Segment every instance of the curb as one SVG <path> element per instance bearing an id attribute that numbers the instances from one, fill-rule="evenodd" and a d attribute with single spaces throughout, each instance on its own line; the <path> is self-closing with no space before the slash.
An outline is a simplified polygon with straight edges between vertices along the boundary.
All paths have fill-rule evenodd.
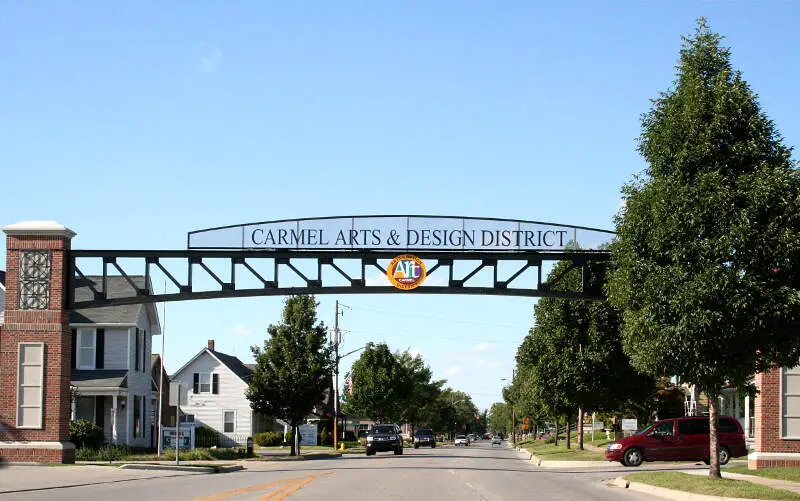
<path id="1" fill-rule="evenodd" d="M 743 498 L 738 498 L 700 494 L 653 486 L 646 484 L 635 482 L 630 482 L 623 477 L 618 477 L 608 484 L 622 488 L 627 488 L 631 490 L 678 501 L 759 501 L 755 499 Z"/>
<path id="2" fill-rule="evenodd" d="M 535 466 L 543 468 L 596 468 L 611 467 L 615 466 L 613 462 L 605 461 L 565 461 L 547 460 L 535 455 L 531 455 L 530 462 Z"/>
<path id="3" fill-rule="evenodd" d="M 342 457 L 343 453 L 337 452 L 339 453 L 325 453 L 290 456 L 288 455 L 271 455 L 248 459 L 247 461 L 258 462 L 283 461 L 295 461 L 310 460 L 333 459 Z M 361 451 L 359 452 L 354 452 L 344 453 L 349 455 L 356 454 L 365 454 Z"/>
<path id="4" fill-rule="evenodd" d="M 216 473 L 227 473 L 244 469 L 244 467 L 240 465 L 222 466 L 187 466 L 173 465 L 151 464 L 136 464 L 128 463 L 119 466 L 119 469 L 140 470 L 178 471 L 184 472 L 201 473 L 209 474 Z"/>

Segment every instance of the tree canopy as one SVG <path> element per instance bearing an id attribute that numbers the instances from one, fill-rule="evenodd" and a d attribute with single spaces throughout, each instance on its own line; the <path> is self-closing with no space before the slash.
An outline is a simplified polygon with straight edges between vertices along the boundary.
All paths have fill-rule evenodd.
<path id="1" fill-rule="evenodd" d="M 299 295 L 287 298 L 282 315 L 282 323 L 268 326 L 268 337 L 264 342 L 263 348 L 258 346 L 251 347 L 256 364 L 251 381 L 246 393 L 253 410 L 285 419 L 290 423 L 297 437 L 297 427 L 314 407 L 323 401 L 325 393 L 331 387 L 331 357 L 327 342 L 326 328 L 322 322 L 317 322 L 316 303 L 313 296 Z M 298 453 L 292 445 L 292 454 Z"/>
<path id="2" fill-rule="evenodd" d="M 721 46 L 722 37 L 709 29 L 704 19 L 699 19 L 695 33 L 683 41 L 674 87 L 654 98 L 650 111 L 643 116 L 638 148 L 647 163 L 644 173 L 623 188 L 626 205 L 616 217 L 617 237 L 612 247 L 615 264 L 609 286 L 611 302 L 624 311 L 623 346 L 636 368 L 655 375 L 679 375 L 684 382 L 696 384 L 713 398 L 725 384 L 740 387 L 755 373 L 776 364 L 795 366 L 800 356 L 800 339 L 797 335 L 800 307 L 800 175 L 772 121 L 762 112 L 756 96 L 740 73 L 731 67 L 729 48 Z M 716 406 L 714 397 L 710 406 L 713 437 Z M 712 443 L 712 462 L 716 460 Z"/>

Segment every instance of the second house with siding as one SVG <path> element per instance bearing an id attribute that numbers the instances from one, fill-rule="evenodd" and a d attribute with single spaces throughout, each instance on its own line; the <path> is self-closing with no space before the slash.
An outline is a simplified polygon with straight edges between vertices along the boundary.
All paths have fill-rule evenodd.
<path id="1" fill-rule="evenodd" d="M 245 394 L 252 376 L 252 369 L 244 364 L 236 357 L 216 351 L 214 340 L 209 340 L 208 345 L 191 359 L 180 369 L 170 377 L 170 382 L 184 384 L 188 390 L 188 404 L 181 407 L 181 413 L 186 415 L 189 421 L 194 421 L 195 427 L 206 426 L 216 431 L 220 437 L 220 446 L 245 445 L 247 437 L 273 429 L 273 420 L 251 410 L 250 403 Z"/>

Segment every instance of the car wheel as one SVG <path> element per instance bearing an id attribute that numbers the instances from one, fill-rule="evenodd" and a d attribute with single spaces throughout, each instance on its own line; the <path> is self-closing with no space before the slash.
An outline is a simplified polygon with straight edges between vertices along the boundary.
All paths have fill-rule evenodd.
<path id="1" fill-rule="evenodd" d="M 402 453 L 402 449 L 395 449 L 394 454 L 397 455 L 401 455 Z"/>
<path id="2" fill-rule="evenodd" d="M 417 449 L 419 449 L 420 445 L 419 447 L 419 444 L 414 444 L 414 448 Z"/>
<path id="3" fill-rule="evenodd" d="M 436 444 L 434 443 L 432 443 L 431 446 L 431 448 L 436 448 Z"/>
<path id="4" fill-rule="evenodd" d="M 724 446 L 720 446 L 719 453 L 719 464 L 721 465 L 725 465 L 729 462 L 731 454 L 727 447 Z"/>
<path id="5" fill-rule="evenodd" d="M 623 465 L 630 467 L 635 467 L 640 466 L 644 459 L 641 450 L 637 448 L 633 447 L 625 451 L 623 458 Z"/>

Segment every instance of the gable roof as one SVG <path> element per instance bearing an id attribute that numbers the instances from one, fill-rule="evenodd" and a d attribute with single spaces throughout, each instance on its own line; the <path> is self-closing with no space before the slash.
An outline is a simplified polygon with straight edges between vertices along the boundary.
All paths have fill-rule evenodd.
<path id="1" fill-rule="evenodd" d="M 70 314 L 70 323 L 81 324 L 120 324 L 133 326 L 137 323 L 143 309 L 147 310 L 152 324 L 156 326 L 153 332 L 154 336 L 160 334 L 160 328 L 158 316 L 153 303 L 111 306 L 73 310 Z M 75 278 L 75 301 L 89 301 L 93 299 L 93 294 L 90 284 L 98 291 L 102 289 L 102 276 L 88 276 L 84 278 Z M 108 289 L 106 292 L 107 298 L 116 298 L 130 296 L 133 289 L 124 276 L 107 276 Z M 145 277 L 140 275 L 133 275 L 128 277 L 133 281 L 137 288 L 152 290 L 149 283 L 146 283 Z"/>
<path id="2" fill-rule="evenodd" d="M 182 367 L 170 376 L 170 380 L 174 380 L 188 367 L 203 354 L 207 353 L 221 364 L 225 366 L 245 383 L 249 384 L 252 377 L 253 371 L 239 359 L 234 356 L 225 354 L 218 351 L 212 351 L 207 348 L 203 348 Z"/>
<path id="3" fill-rule="evenodd" d="M 253 374 L 253 371 L 244 364 L 241 360 L 234 356 L 225 354 L 217 351 L 213 351 L 212 354 L 217 357 L 218 360 L 225 365 L 241 379 L 248 385 Z"/>

